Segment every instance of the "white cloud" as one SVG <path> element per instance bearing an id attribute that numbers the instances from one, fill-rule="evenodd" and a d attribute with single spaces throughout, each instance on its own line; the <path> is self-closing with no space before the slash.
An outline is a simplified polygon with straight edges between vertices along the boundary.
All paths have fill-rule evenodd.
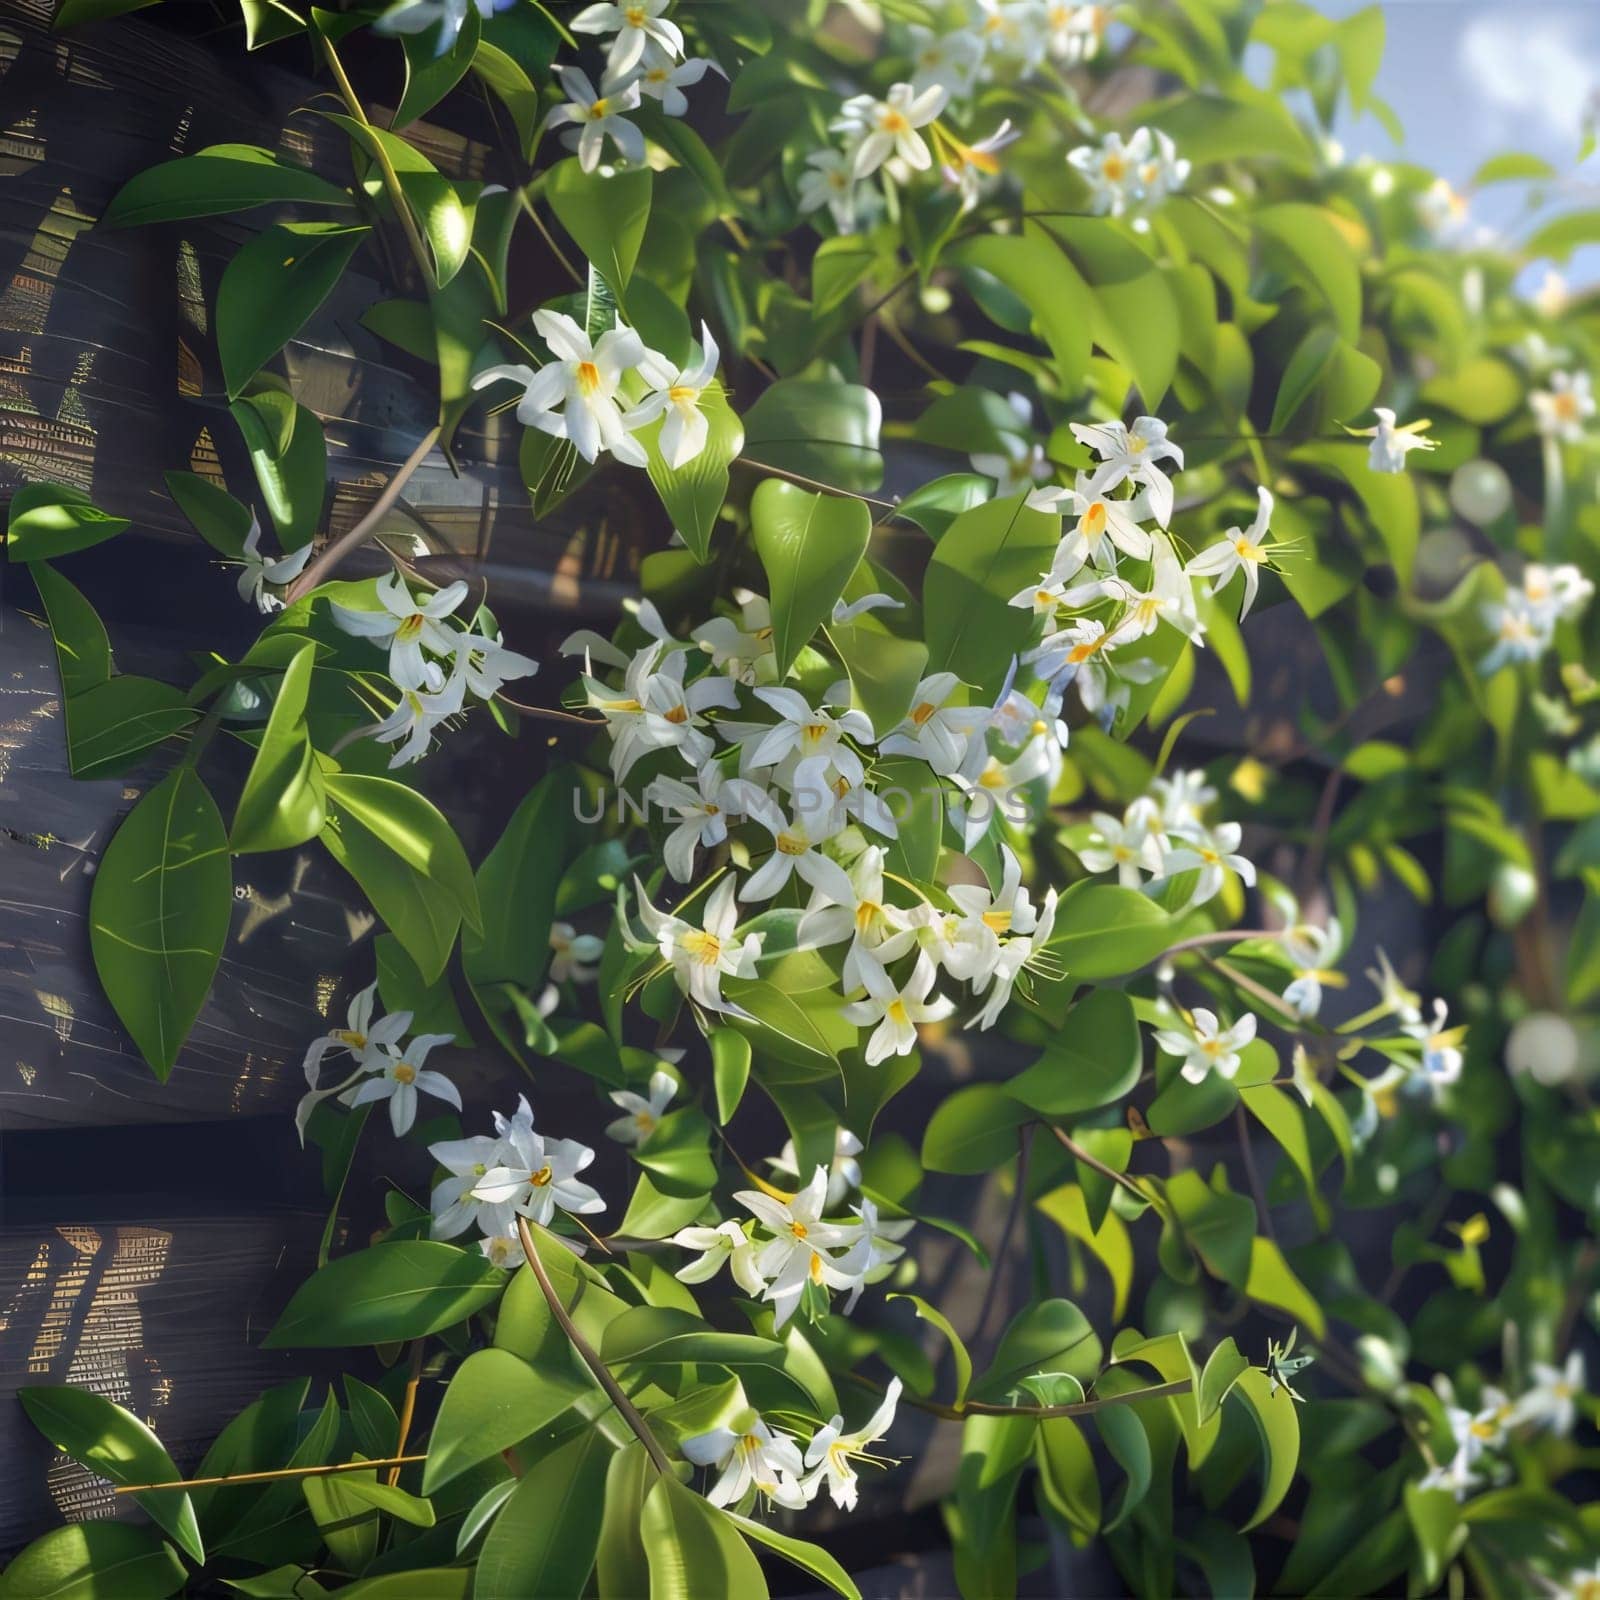
<path id="1" fill-rule="evenodd" d="M 1600 76 L 1600 64 L 1591 39 L 1580 36 L 1565 18 L 1533 19 L 1479 14 L 1459 34 L 1458 59 L 1469 90 L 1478 97 L 1486 114 L 1484 131 L 1495 144 L 1514 139 L 1526 145 L 1542 134 L 1572 145 L 1578 143 Z"/>

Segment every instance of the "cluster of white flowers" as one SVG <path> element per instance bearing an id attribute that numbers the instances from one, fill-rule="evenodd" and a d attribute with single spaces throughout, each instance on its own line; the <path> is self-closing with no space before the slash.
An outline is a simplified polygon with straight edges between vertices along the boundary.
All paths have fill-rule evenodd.
<path id="1" fill-rule="evenodd" d="M 853 1511 L 858 1499 L 857 1461 L 884 1464 L 868 1447 L 886 1435 L 892 1425 L 902 1388 L 897 1377 L 887 1387 L 882 1403 L 862 1427 L 847 1433 L 840 1414 L 815 1431 L 802 1456 L 798 1440 L 786 1431 L 774 1429 L 753 1410 L 744 1415 L 737 1430 L 723 1426 L 683 1440 L 680 1449 L 688 1461 L 715 1469 L 719 1475 L 706 1496 L 713 1505 L 735 1505 L 753 1490 L 768 1503 L 798 1510 L 812 1502 L 825 1482 L 836 1507 Z"/>
<path id="2" fill-rule="evenodd" d="M 1554 371 L 1549 378 L 1550 389 L 1533 391 L 1529 398 L 1539 431 L 1545 435 L 1569 444 L 1581 443 L 1585 435 L 1585 425 L 1597 413 L 1590 374 L 1585 371 Z"/>
<path id="3" fill-rule="evenodd" d="M 546 1137 L 534 1130 L 532 1108 L 522 1095 L 512 1116 L 493 1115 L 494 1136 L 482 1135 L 436 1143 L 428 1148 L 448 1176 L 433 1189 L 431 1234 L 435 1239 L 452 1239 L 476 1225 L 482 1254 L 495 1265 L 509 1268 L 524 1259 L 516 1225 L 518 1216 L 548 1227 L 558 1209 L 576 1217 L 602 1211 L 606 1204 L 596 1190 L 576 1177 L 593 1162 L 595 1150 L 572 1139 Z"/>
<path id="4" fill-rule="evenodd" d="M 1509 663 L 1535 661 L 1551 646 L 1557 623 L 1575 621 L 1587 607 L 1594 594 L 1594 585 L 1575 565 L 1563 564 L 1551 568 L 1538 564 L 1528 564 L 1519 585 L 1508 589 L 1503 601 L 1484 604 L 1481 614 L 1485 625 L 1494 638 L 1494 644 L 1479 662 L 1479 672 L 1487 677 Z"/>
<path id="5" fill-rule="evenodd" d="M 699 1254 L 675 1275 L 684 1283 L 698 1283 L 713 1277 L 725 1262 L 736 1284 L 747 1293 L 773 1303 L 775 1328 L 781 1329 L 796 1311 L 809 1284 L 828 1296 L 837 1291 L 847 1295 L 843 1313 L 850 1314 L 867 1282 L 879 1280 L 905 1251 L 898 1242 L 911 1229 L 911 1220 L 880 1220 L 875 1203 L 865 1196 L 852 1208 L 853 1219 L 827 1220 L 833 1177 L 828 1168 L 817 1166 L 805 1187 L 786 1198 L 777 1189 L 737 1191 L 734 1198 L 753 1214 L 753 1225 L 729 1219 L 716 1227 L 686 1227 L 673 1236 L 673 1242 Z"/>
<path id="6" fill-rule="evenodd" d="M 681 29 L 665 15 L 672 0 L 628 0 L 624 4 L 600 3 L 589 5 L 569 24 L 574 32 L 610 37 L 606 65 L 598 90 L 584 71 L 566 65 L 554 71 L 568 99 L 549 112 L 546 127 L 565 127 L 564 143 L 576 152 L 584 172 L 598 169 L 608 137 L 625 160 L 637 166 L 645 161 L 644 135 L 626 116 L 648 98 L 658 102 L 666 116 L 684 116 L 689 104 L 683 90 L 700 82 L 708 70 L 723 71 L 709 58 L 684 58 L 685 42 Z"/>
<path id="7" fill-rule="evenodd" d="M 375 1020 L 376 982 L 352 997 L 344 1026 L 316 1038 L 308 1048 L 303 1065 L 309 1091 L 297 1105 L 296 1126 L 303 1143 L 308 1120 L 318 1103 L 333 1098 L 351 1108 L 387 1100 L 394 1135 L 406 1135 L 416 1119 L 419 1093 L 429 1095 L 461 1110 L 460 1095 L 450 1079 L 424 1065 L 432 1048 L 452 1042 L 453 1034 L 422 1034 L 407 1042 L 405 1038 L 414 1018 L 410 1011 L 394 1012 Z M 353 1065 L 347 1077 L 328 1087 L 320 1084 L 325 1063 L 330 1058 L 344 1058 Z"/>
<path id="8" fill-rule="evenodd" d="M 647 346 L 636 331 L 618 324 L 593 341 L 570 316 L 542 308 L 533 314 L 533 325 L 553 358 L 537 368 L 522 363 L 493 365 L 473 377 L 474 390 L 502 381 L 520 385 L 524 391 L 515 408 L 518 422 L 569 442 L 584 460 L 593 464 L 602 450 L 629 466 L 646 467 L 649 455 L 635 434 L 641 428 L 664 417 L 659 440 L 660 455 L 674 470 L 685 466 L 704 450 L 710 427 L 701 406 L 701 396 L 714 379 L 720 353 L 707 325 L 702 322 L 699 352 L 683 368 Z"/>
<path id="9" fill-rule="evenodd" d="M 1484 1386 L 1479 1407 L 1475 1412 L 1451 1405 L 1444 1408 L 1453 1447 L 1449 1459 L 1430 1469 L 1420 1481 L 1419 1488 L 1448 1488 L 1459 1501 L 1486 1483 L 1510 1474 L 1492 1456 L 1504 1447 L 1517 1429 L 1545 1428 L 1562 1438 L 1570 1434 L 1577 1420 L 1578 1400 L 1587 1387 L 1583 1353 L 1573 1350 L 1563 1367 L 1533 1362 L 1529 1387 L 1514 1401 L 1495 1386 Z"/>
<path id="10" fill-rule="evenodd" d="M 1148 226 L 1148 216 L 1168 195 L 1181 191 L 1191 171 L 1191 162 L 1180 157 L 1172 139 L 1163 131 L 1140 127 L 1126 142 L 1116 131 L 1106 133 L 1098 146 L 1080 146 L 1069 153 L 1068 162 L 1083 175 L 1090 187 L 1092 209 L 1096 215 L 1133 216 L 1136 225 Z"/>
<path id="11" fill-rule="evenodd" d="M 401 696 L 393 710 L 371 730 L 378 742 L 399 744 L 389 764 L 392 769 L 424 756 L 439 725 L 463 711 L 469 693 L 484 701 L 492 700 L 508 681 L 536 673 L 538 663 L 506 647 L 498 633 L 491 636 L 453 620 L 453 614 L 468 594 L 468 584 L 456 581 L 419 602 L 397 571 L 378 581 L 376 589 L 380 610 L 359 610 L 334 601 L 333 619 L 343 631 L 388 649 L 388 674 Z"/>
<path id="12" fill-rule="evenodd" d="M 941 86 L 954 101 L 969 97 L 980 83 L 1003 75 L 1023 79 L 1039 69 L 1047 59 L 1070 69 L 1096 56 L 1111 16 L 1111 6 L 1077 3 L 1072 0 L 970 0 L 966 25 L 944 31 L 913 23 L 906 31 L 914 87 Z"/>

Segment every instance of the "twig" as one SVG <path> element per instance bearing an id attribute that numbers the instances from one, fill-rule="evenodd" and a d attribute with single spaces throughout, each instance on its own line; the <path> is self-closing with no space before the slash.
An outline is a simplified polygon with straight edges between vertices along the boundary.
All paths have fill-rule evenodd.
<path id="1" fill-rule="evenodd" d="M 415 1406 L 423 1366 L 424 1339 L 418 1338 L 411 1343 L 408 1380 L 404 1391 L 399 1419 L 397 1442 L 397 1454 L 403 1454 L 415 1411 Z M 390 1486 L 398 1485 L 402 1465 L 397 1462 L 390 1467 L 387 1481 Z"/>
<path id="2" fill-rule="evenodd" d="M 671 1475 L 671 1465 L 646 1423 L 597 1354 L 579 1332 L 551 1282 L 537 1249 L 527 1219 L 518 1216 L 519 1237 L 527 1259 L 556 1321 L 643 1447 L 658 1472 L 664 1475 Z"/>
<path id="3" fill-rule="evenodd" d="M 1112 1406 L 1189 1393 L 1193 1386 L 1191 1380 L 1183 1379 L 1126 1393 L 1052 1406 L 1009 1406 L 969 1400 L 958 1406 L 930 1400 L 922 1400 L 904 1392 L 901 1402 L 944 1420 L 963 1420 L 970 1415 L 1023 1416 L 1036 1418 L 1065 1417 L 1089 1415 Z M 858 1385 L 878 1393 L 885 1392 L 882 1385 L 854 1371 L 842 1374 Z"/>
<path id="4" fill-rule="evenodd" d="M 405 1465 L 420 1463 L 427 1459 L 426 1453 L 325 1465 L 287 1468 L 163 1482 L 115 1486 L 115 1495 L 138 1494 L 159 1491 L 176 1490 L 324 1476 L 384 1468 L 398 1469 Z"/>
<path id="5" fill-rule="evenodd" d="M 1117 1171 L 1099 1160 L 1058 1127 L 1051 1126 L 1051 1131 L 1061 1145 L 1079 1161 L 1122 1187 L 1146 1204 L 1151 1203 L 1151 1196 L 1125 1174 Z"/>
<path id="6" fill-rule="evenodd" d="M 1184 939 L 1165 949 L 1150 964 L 1157 964 L 1175 955 L 1196 950 L 1215 944 L 1243 942 L 1255 938 L 1282 940 L 1283 932 L 1264 929 L 1233 929 L 1229 930 L 1216 930 Z"/>
<path id="7" fill-rule="evenodd" d="M 734 464 L 741 465 L 788 480 L 800 485 L 817 491 L 844 497 L 854 498 L 892 512 L 898 512 L 897 503 L 852 491 L 844 490 L 815 479 L 742 455 L 737 457 Z"/>
<path id="8" fill-rule="evenodd" d="M 328 544 L 304 572 L 286 590 L 286 601 L 293 602 L 319 585 L 347 555 L 364 543 L 396 503 L 406 483 L 434 448 L 441 431 L 436 424 L 419 442 L 410 455 L 394 473 L 368 512 L 348 531 Z"/>
<path id="9" fill-rule="evenodd" d="M 974 1325 L 974 1337 L 981 1337 L 998 1292 L 1000 1277 L 999 1267 L 1007 1254 L 1025 1199 L 1030 1147 L 1036 1124 L 1026 1124 L 1018 1129 L 1018 1150 L 1014 1189 L 1001 1234 L 994 1255 L 995 1269 L 991 1271 L 983 1300 Z"/>
<path id="10" fill-rule="evenodd" d="M 1243 1164 L 1259 1217 L 1263 1233 L 1276 1245 L 1277 1240 L 1269 1206 L 1266 1199 L 1251 1141 L 1249 1125 L 1242 1100 L 1234 1106 Z"/>
<path id="11" fill-rule="evenodd" d="M 605 720 L 603 716 L 587 717 L 555 708 L 528 705 L 512 699 L 503 692 L 497 692 L 494 698 L 500 703 L 531 717 L 597 727 L 603 725 Z"/>

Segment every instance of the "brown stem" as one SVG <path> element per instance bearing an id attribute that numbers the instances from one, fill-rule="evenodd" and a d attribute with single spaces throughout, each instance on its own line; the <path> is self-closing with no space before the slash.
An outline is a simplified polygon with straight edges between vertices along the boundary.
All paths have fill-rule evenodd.
<path id="1" fill-rule="evenodd" d="M 782 478 L 813 490 L 838 496 L 858 499 L 864 502 L 893 512 L 897 510 L 896 503 L 851 491 L 847 491 L 809 477 L 748 457 L 739 456 L 734 464 L 746 466 L 758 471 Z"/>
<path id="2" fill-rule="evenodd" d="M 632 1404 L 598 1355 L 579 1332 L 551 1282 L 537 1249 L 527 1219 L 519 1216 L 518 1221 L 519 1238 L 530 1266 L 557 1323 L 643 1447 L 658 1473 L 671 1475 L 671 1465 L 643 1418 Z"/>
<path id="3" fill-rule="evenodd" d="M 410 455 L 394 473 L 368 512 L 347 532 L 329 543 L 301 575 L 286 590 L 286 600 L 291 603 L 318 586 L 354 550 L 366 541 L 397 501 L 405 485 L 434 447 L 441 431 L 436 424 L 419 442 Z"/>
<path id="4" fill-rule="evenodd" d="M 1060 1144 L 1079 1161 L 1125 1189 L 1146 1204 L 1151 1203 L 1151 1197 L 1133 1180 L 1102 1162 L 1074 1140 L 1060 1128 L 1052 1126 L 1051 1131 Z"/>
<path id="5" fill-rule="evenodd" d="M 1243 942 L 1250 939 L 1261 938 L 1280 940 L 1283 933 L 1265 929 L 1233 929 L 1213 931 L 1193 936 L 1180 941 L 1162 951 L 1151 964 L 1156 964 L 1178 954 L 1197 950 L 1215 944 Z"/>
<path id="6" fill-rule="evenodd" d="M 399 1419 L 396 1452 L 397 1456 L 404 1454 L 407 1439 L 414 1417 L 416 1400 L 423 1366 L 424 1339 L 418 1338 L 411 1343 L 408 1380 L 404 1391 Z M 387 1481 L 390 1486 L 398 1485 L 402 1465 L 397 1460 L 389 1469 Z"/>
<path id="7" fill-rule="evenodd" d="M 326 1476 L 382 1468 L 398 1469 L 404 1465 L 420 1463 L 426 1460 L 426 1454 L 412 1454 L 377 1459 L 316 1466 L 297 1467 L 164 1482 L 117 1486 L 113 1492 L 118 1495 L 137 1494 L 168 1490 L 181 1490 L 247 1483 Z"/>
<path id="8" fill-rule="evenodd" d="M 1187 1393 L 1192 1389 L 1192 1380 L 1185 1379 L 1126 1393 L 1055 1406 L 1009 1406 L 967 1400 L 959 1406 L 921 1399 L 902 1392 L 902 1403 L 944 1420 L 959 1421 L 971 1415 L 1024 1416 L 1038 1419 L 1090 1415 L 1107 1407 Z M 852 1371 L 842 1375 L 859 1385 L 878 1393 L 884 1392 L 883 1385 Z"/>

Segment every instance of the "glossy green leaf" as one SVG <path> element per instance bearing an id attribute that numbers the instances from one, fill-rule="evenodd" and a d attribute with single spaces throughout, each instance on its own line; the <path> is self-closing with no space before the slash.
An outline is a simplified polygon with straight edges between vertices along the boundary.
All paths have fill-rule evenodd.
<path id="1" fill-rule="evenodd" d="M 197 474 L 186 472 L 166 472 L 164 477 L 169 493 L 190 522 L 212 548 L 225 557 L 239 559 L 253 520 L 250 509 L 222 488 Z"/>
<path id="2" fill-rule="evenodd" d="M 1072 886 L 1059 900 L 1055 927 L 1047 946 L 1072 977 L 1085 982 L 1130 974 L 1153 960 L 1174 941 L 1171 921 L 1163 910 L 1148 897 L 1117 885 L 1087 882 Z"/>
<path id="3" fill-rule="evenodd" d="M 480 41 L 482 19 L 476 8 L 468 9 L 459 31 L 446 49 L 440 53 L 438 27 L 401 35 L 406 65 L 405 86 L 391 125 L 396 129 L 403 128 L 428 112 L 451 92 L 472 66 Z"/>
<path id="4" fill-rule="evenodd" d="M 1254 228 L 1269 261 L 1291 278 L 1302 283 L 1327 306 L 1341 337 L 1353 344 L 1358 339 L 1361 325 L 1362 293 L 1359 267 L 1347 238 L 1334 221 L 1331 212 L 1311 204 L 1292 202 L 1266 207 L 1254 215 Z"/>
<path id="5" fill-rule="evenodd" d="M 868 506 L 858 499 L 813 493 L 788 482 L 770 478 L 760 484 L 750 504 L 753 541 L 767 575 L 773 628 L 773 648 L 780 678 L 830 615 L 866 549 L 873 524 Z"/>
<path id="6" fill-rule="evenodd" d="M 1071 395 L 1079 386 L 1088 363 L 1090 346 L 1091 294 L 1079 271 L 1054 241 L 1039 232 L 1026 235 L 984 235 L 963 241 L 945 251 L 945 263 L 980 269 L 996 278 L 1026 304 L 1043 339 L 1051 350 L 1057 380 L 1063 392 Z"/>
<path id="7" fill-rule="evenodd" d="M 706 1600 L 710 1596 L 739 1596 L 741 1600 L 766 1600 L 768 1589 L 761 1568 L 732 1519 L 674 1478 L 659 1476 L 645 1495 L 640 1532 L 649 1564 L 649 1600 Z"/>
<path id="8" fill-rule="evenodd" d="M 132 1413 L 88 1389 L 61 1387 L 22 1387 L 18 1396 L 31 1422 L 52 1444 L 112 1483 L 120 1485 L 177 1481 L 182 1476 L 155 1434 Z M 204 1562 L 205 1554 L 194 1509 L 186 1491 L 141 1493 L 135 1497 L 147 1514 L 196 1562 Z"/>
<path id="9" fill-rule="evenodd" d="M 185 1585 L 186 1570 L 175 1549 L 152 1529 L 109 1520 L 91 1520 L 53 1529 L 21 1550 L 0 1574 L 0 1600 L 164 1600 Z"/>
<path id="10" fill-rule="evenodd" d="M 569 1407 L 587 1387 L 564 1371 L 535 1368 L 508 1350 L 491 1348 L 472 1352 L 450 1379 L 429 1437 L 427 1462 L 423 1473 L 423 1492 L 431 1495 L 465 1471 L 532 1436 Z"/>
<path id="11" fill-rule="evenodd" d="M 721 387 L 714 383 L 702 392 L 698 404 L 708 424 L 706 444 L 697 456 L 680 467 L 669 466 L 661 456 L 658 439 L 665 419 L 640 429 L 637 436 L 648 451 L 647 472 L 673 524 L 696 559 L 702 563 L 709 561 L 712 536 L 729 488 L 729 467 L 744 447 L 744 429 Z"/>
<path id="12" fill-rule="evenodd" d="M 919 641 L 892 634 L 868 612 L 849 624 L 828 626 L 827 637 L 844 666 L 850 682 L 852 706 L 866 713 L 878 738 L 885 736 L 909 711 L 913 692 L 927 670 L 927 647 Z"/>
<path id="13" fill-rule="evenodd" d="M 236 400 L 256 373 L 295 336 L 331 292 L 370 228 L 327 222 L 294 222 L 270 226 L 244 245 L 230 260 L 217 290 L 216 323 L 219 354 L 229 400 Z"/>
<path id="14" fill-rule="evenodd" d="M 479 1553 L 473 1584 L 473 1600 L 521 1600 L 534 1596 L 556 1600 L 580 1600 L 594 1566 L 602 1522 L 607 1472 L 615 1451 L 600 1429 L 587 1429 L 532 1464 L 493 1523 Z"/>
<path id="15" fill-rule="evenodd" d="M 96 610 L 75 586 L 46 564 L 38 563 L 29 568 L 51 629 L 64 697 L 69 700 L 111 680 L 112 660 L 108 635 Z"/>
<path id="16" fill-rule="evenodd" d="M 1118 1405 L 1104 1408 L 1094 1414 L 1095 1426 L 1107 1450 L 1125 1475 L 1123 1490 L 1114 1510 L 1104 1523 L 1104 1531 L 1108 1533 L 1120 1526 L 1142 1503 L 1150 1490 L 1153 1470 L 1149 1437 L 1142 1420 L 1131 1406 Z"/>
<path id="17" fill-rule="evenodd" d="M 432 1241 L 395 1241 L 380 1243 L 329 1262 L 301 1285 L 264 1341 L 267 1348 L 328 1348 L 380 1344 L 417 1338 L 455 1325 L 495 1301 L 506 1287 L 506 1273 L 488 1263 L 478 1251 Z"/>
<path id="18" fill-rule="evenodd" d="M 956 1384 L 952 1403 L 958 1407 L 964 1403 L 973 1375 L 973 1364 L 966 1345 L 949 1320 L 939 1309 L 921 1296 L 908 1293 L 894 1293 L 885 1297 L 891 1300 L 902 1299 L 910 1302 L 919 1317 L 936 1327 L 944 1337 L 950 1349 L 955 1370 Z"/>
<path id="19" fill-rule="evenodd" d="M 979 1084 L 961 1088 L 944 1100 L 930 1117 L 923 1137 L 921 1164 L 930 1170 L 966 1174 L 984 1173 L 1017 1155 L 1019 1126 L 1032 1119 L 1030 1111 L 997 1085 Z"/>
<path id="20" fill-rule="evenodd" d="M 262 496 L 286 552 L 308 544 L 320 525 L 327 488 L 327 453 L 322 423 L 308 408 L 289 402 L 286 414 L 292 422 L 286 440 L 282 429 L 274 425 L 285 397 L 276 389 L 264 395 L 249 394 L 230 404 L 230 411 L 243 436 Z"/>
<path id="21" fill-rule="evenodd" d="M 1024 1378 L 1037 1374 L 1063 1372 L 1086 1384 L 1098 1376 L 1102 1355 L 1102 1344 L 1083 1312 L 1068 1300 L 1053 1298 L 1036 1301 L 1020 1312 L 1003 1333 L 988 1370 L 972 1389 L 974 1399 L 1001 1401 Z"/>
<path id="22" fill-rule="evenodd" d="M 751 1044 L 745 1036 L 730 1028 L 717 1027 L 708 1035 L 713 1062 L 713 1077 L 719 1123 L 725 1125 L 731 1120 L 742 1098 L 748 1079 L 752 1057 Z"/>
<path id="23" fill-rule="evenodd" d="M 771 1340 L 748 1334 L 724 1333 L 708 1328 L 701 1319 L 670 1307 L 640 1306 L 624 1312 L 607 1326 L 600 1353 L 608 1365 L 652 1366 L 702 1362 L 736 1368 L 779 1365 L 783 1360 L 783 1346 Z"/>
<path id="24" fill-rule="evenodd" d="M 1117 990 L 1095 990 L 1072 1008 L 1062 1029 L 1048 1042 L 1041 1058 L 1005 1085 L 1007 1093 L 1041 1114 L 1057 1117 L 1110 1105 L 1128 1093 L 1138 1081 L 1143 1059 L 1142 1042 L 1131 1002 Z"/>
<path id="25" fill-rule="evenodd" d="M 305 713 L 318 646 L 309 642 L 298 651 L 283 675 L 269 719 L 235 811 L 229 847 L 239 853 L 292 848 L 313 839 L 322 829 L 326 814 L 324 782 L 305 725 Z"/>
<path id="26" fill-rule="evenodd" d="M 193 155 L 150 167 L 135 175 L 113 198 L 102 219 L 102 226 L 123 227 L 245 210 L 267 203 L 282 202 L 315 206 L 350 206 L 351 195 L 305 168 L 260 147 L 226 144 L 207 147 Z"/>
<path id="27" fill-rule="evenodd" d="M 212 796 L 191 768 L 181 766 L 140 799 L 109 841 L 95 876 L 90 901 L 90 938 L 96 969 L 109 1000 L 158 1077 L 165 1080 L 210 988 L 228 932 L 233 901 L 226 833 Z"/>
<path id="28" fill-rule="evenodd" d="M 1325 1318 L 1321 1307 L 1288 1265 L 1278 1245 L 1270 1239 L 1257 1237 L 1251 1241 L 1248 1271 L 1244 1287 L 1247 1296 L 1286 1312 L 1304 1325 L 1318 1340 L 1325 1335 Z"/>
<path id="29" fill-rule="evenodd" d="M 744 415 L 744 459 L 804 477 L 830 489 L 847 492 L 871 492 L 880 486 L 884 474 L 879 438 L 883 412 L 876 396 L 864 386 L 827 380 L 785 378 L 767 387 Z"/>
<path id="30" fill-rule="evenodd" d="M 1255 1426 L 1263 1451 L 1262 1494 L 1243 1532 L 1261 1525 L 1277 1508 L 1292 1485 L 1299 1456 L 1300 1429 L 1296 1403 L 1281 1385 L 1274 1394 L 1266 1374 L 1259 1369 L 1251 1368 L 1239 1375 L 1229 1397 L 1240 1402 Z"/>
<path id="31" fill-rule="evenodd" d="M 10 502 L 6 534 L 6 555 L 11 562 L 30 562 L 52 559 L 90 548 L 126 530 L 130 525 L 127 519 L 112 516 L 98 509 L 81 490 L 51 483 L 28 483 L 17 489 Z"/>
<path id="32" fill-rule="evenodd" d="M 197 714 L 177 688 L 158 680 L 124 674 L 66 699 L 65 712 L 69 768 L 75 778 L 88 779 L 110 776 L 127 771 L 158 744 L 192 724 Z"/>
<path id="33" fill-rule="evenodd" d="M 545 182 L 544 197 L 585 258 L 601 273 L 621 304 L 627 305 L 627 290 L 644 237 L 651 210 L 653 175 L 646 167 L 607 173 L 585 173 L 575 156 L 553 166 Z"/>
<path id="34" fill-rule="evenodd" d="M 1071 1417 L 1053 1417 L 1040 1420 L 1035 1443 L 1036 1459 L 1039 1470 L 1039 1485 L 1046 1506 L 1065 1521 L 1078 1540 L 1091 1538 L 1100 1530 L 1101 1494 L 1093 1454 L 1081 1428 Z"/>
<path id="35" fill-rule="evenodd" d="M 757 1542 L 827 1586 L 846 1600 L 861 1600 L 860 1591 L 842 1566 L 821 1546 L 785 1534 L 765 1523 L 730 1512 L 724 1512 L 724 1517 L 749 1539 Z"/>

